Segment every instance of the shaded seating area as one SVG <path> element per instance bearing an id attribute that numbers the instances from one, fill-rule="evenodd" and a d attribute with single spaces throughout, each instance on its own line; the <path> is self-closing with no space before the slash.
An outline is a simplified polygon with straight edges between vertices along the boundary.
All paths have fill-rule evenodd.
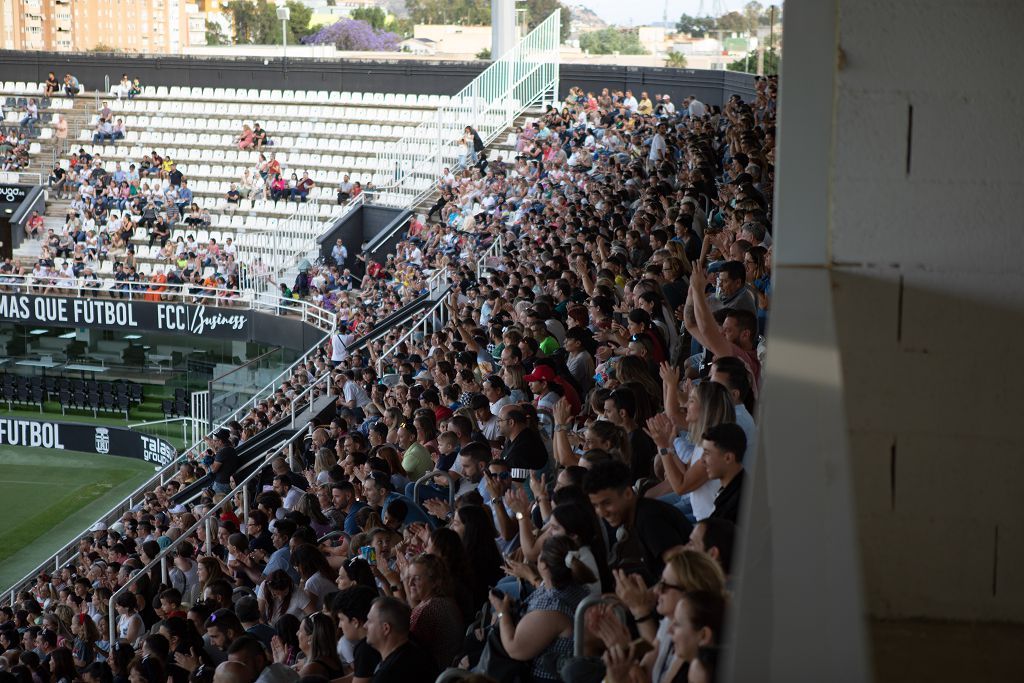
<path id="1" fill-rule="evenodd" d="M 0 397 L 10 411 L 15 406 L 38 406 L 39 411 L 43 413 L 43 405 L 46 398 L 46 393 L 44 385 L 44 378 L 35 376 L 30 377 L 6 373 L 0 377 Z"/>
<path id="2" fill-rule="evenodd" d="M 174 400 L 166 399 L 161 402 L 162 408 L 165 418 L 187 417 L 191 416 L 191 408 L 188 390 L 180 387 L 174 390 Z"/>
<path id="3" fill-rule="evenodd" d="M 43 413 L 45 401 L 57 401 L 64 415 L 71 411 L 81 411 L 92 412 L 95 418 L 102 412 L 121 414 L 128 418 L 130 409 L 143 401 L 143 386 L 132 382 L 89 380 L 50 376 L 25 376 L 12 373 L 0 374 L 0 399 L 10 410 L 15 406 L 35 406 Z"/>
<path id="4" fill-rule="evenodd" d="M 56 398 L 61 407 L 62 414 L 66 414 L 70 410 L 91 411 L 95 417 L 101 412 L 123 414 L 128 419 L 130 407 L 141 403 L 143 399 L 143 390 L 141 385 L 129 382 L 70 379 L 62 377 L 47 378 L 47 389 L 51 396 Z"/>

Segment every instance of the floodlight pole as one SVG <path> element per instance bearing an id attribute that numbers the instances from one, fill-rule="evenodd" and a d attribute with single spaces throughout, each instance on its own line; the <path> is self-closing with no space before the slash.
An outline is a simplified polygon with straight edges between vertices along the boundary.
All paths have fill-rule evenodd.
<path id="1" fill-rule="evenodd" d="M 282 26 L 282 43 L 283 47 L 282 58 L 282 65 L 286 73 L 287 65 L 287 24 L 290 18 L 290 8 L 286 5 L 285 0 L 277 0 L 277 17 L 281 20 Z"/>

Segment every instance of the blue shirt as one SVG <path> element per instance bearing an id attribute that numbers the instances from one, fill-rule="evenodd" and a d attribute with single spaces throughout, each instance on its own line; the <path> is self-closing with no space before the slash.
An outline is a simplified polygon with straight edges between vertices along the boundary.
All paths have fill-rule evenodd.
<path id="1" fill-rule="evenodd" d="M 193 193 L 191 189 L 187 187 L 182 187 L 179 191 L 179 202 L 191 202 L 193 198 Z"/>
<path id="2" fill-rule="evenodd" d="M 367 505 L 365 503 L 358 501 L 354 501 L 346 516 L 344 523 L 344 530 L 350 537 L 353 536 L 361 531 L 356 521 L 356 513 Z"/>
<path id="3" fill-rule="evenodd" d="M 269 576 L 273 571 L 280 570 L 285 570 L 294 581 L 299 582 L 299 577 L 297 573 L 290 564 L 290 548 L 286 545 L 272 553 L 263 571 L 263 576 Z"/>

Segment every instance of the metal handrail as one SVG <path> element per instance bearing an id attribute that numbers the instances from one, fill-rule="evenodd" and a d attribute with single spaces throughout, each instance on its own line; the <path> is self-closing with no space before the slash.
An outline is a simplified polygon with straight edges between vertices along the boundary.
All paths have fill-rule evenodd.
<path id="1" fill-rule="evenodd" d="M 582 657 L 584 654 L 584 646 L 585 620 L 586 612 L 591 608 L 600 604 L 607 604 L 620 607 L 621 603 L 618 599 L 601 595 L 592 595 L 583 599 L 577 606 L 574 617 L 574 630 L 573 634 L 574 644 L 574 657 Z"/>
<path id="2" fill-rule="evenodd" d="M 146 575 L 159 564 L 165 583 L 168 575 L 167 560 L 170 555 L 179 545 L 187 540 L 203 525 L 208 525 L 214 515 L 229 502 L 234 500 L 235 495 L 244 491 L 251 480 L 260 475 L 263 467 L 293 444 L 302 441 L 304 433 L 300 430 L 283 444 L 269 449 L 263 463 L 257 467 L 217 503 L 201 516 L 192 527 L 185 531 L 165 548 L 143 568 L 132 575 L 126 583 L 113 592 L 109 600 L 109 636 L 111 646 L 117 642 L 115 602 L 117 597 L 127 590 L 141 576 Z M 211 547 L 212 537 L 209 525 L 206 529 L 207 550 Z"/>
<path id="3" fill-rule="evenodd" d="M 521 112 L 550 95 L 553 102 L 557 98 L 559 77 L 560 13 L 555 11 L 504 55 L 498 56 L 494 62 L 445 105 L 437 109 L 433 120 L 424 121 L 411 133 L 394 145 L 379 152 L 374 163 L 377 176 L 391 179 L 374 185 L 378 203 L 411 207 L 435 189 L 432 181 L 423 189 L 418 189 L 413 181 L 440 177 L 443 167 L 455 168 L 460 165 L 457 143 L 467 122 L 472 122 L 485 145 L 494 140 Z"/>
<path id="4" fill-rule="evenodd" d="M 326 383 L 326 396 L 330 397 L 334 395 L 332 391 L 334 387 L 332 380 L 332 374 L 328 372 L 316 379 L 301 392 L 290 401 L 290 426 L 295 427 L 296 410 L 296 406 L 301 403 L 301 399 L 308 394 L 309 398 L 307 404 L 303 404 L 298 411 L 304 410 L 306 406 L 312 407 L 313 401 L 316 397 L 312 395 L 314 389 L 320 388 L 320 385 Z"/>
<path id="5" fill-rule="evenodd" d="M 449 506 L 453 511 L 455 508 L 456 492 L 455 485 L 458 480 L 453 473 L 447 470 L 434 470 L 423 475 L 414 483 L 413 494 L 413 501 L 420 506 L 419 491 L 422 484 L 427 481 L 431 480 L 435 477 L 445 475 L 449 480 Z"/>
<path id="6" fill-rule="evenodd" d="M 385 350 L 377 360 L 377 371 L 379 376 L 384 374 L 384 362 L 394 354 L 399 346 L 411 337 L 414 332 L 421 328 L 426 332 L 430 322 L 436 317 L 441 326 L 447 323 L 448 313 L 445 300 L 447 294 L 451 289 L 450 285 L 443 292 L 432 306 L 426 310 L 419 321 L 411 325 L 409 329 L 398 338 L 393 345 Z"/>

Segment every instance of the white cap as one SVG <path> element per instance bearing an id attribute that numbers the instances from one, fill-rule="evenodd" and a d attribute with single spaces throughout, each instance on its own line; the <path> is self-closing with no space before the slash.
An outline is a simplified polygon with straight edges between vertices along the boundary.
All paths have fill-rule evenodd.
<path id="1" fill-rule="evenodd" d="M 107 523 L 100 521 L 93 525 L 90 529 L 91 532 L 102 531 L 107 531 Z"/>

